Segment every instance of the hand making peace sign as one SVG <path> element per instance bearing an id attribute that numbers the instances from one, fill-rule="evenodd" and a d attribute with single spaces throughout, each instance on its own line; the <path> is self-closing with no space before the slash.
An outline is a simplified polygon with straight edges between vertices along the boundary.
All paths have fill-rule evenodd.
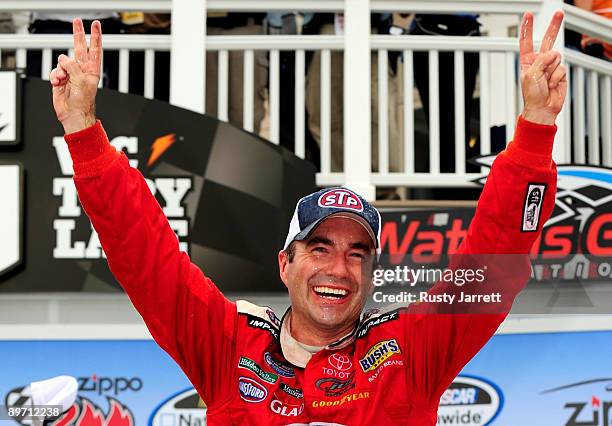
<path id="1" fill-rule="evenodd" d="M 73 24 L 74 50 L 74 59 L 61 54 L 58 59 L 58 66 L 50 73 L 50 82 L 53 88 L 53 105 L 58 119 L 64 127 L 66 133 L 71 133 L 89 127 L 95 123 L 95 98 L 100 75 L 102 56 L 102 43 L 101 26 L 99 21 L 93 21 L 91 28 L 90 48 L 88 50 L 84 27 L 81 19 L 74 19 Z"/>
<path id="2" fill-rule="evenodd" d="M 520 73 L 524 106 L 523 118 L 533 122 L 552 125 L 562 108 L 567 92 L 567 69 L 561 62 L 561 57 L 560 53 L 552 49 L 563 19 L 563 13 L 559 10 L 554 15 L 549 25 L 541 44 L 539 52 L 533 52 L 533 15 L 529 12 L 525 13 L 522 20 L 520 32 Z"/>

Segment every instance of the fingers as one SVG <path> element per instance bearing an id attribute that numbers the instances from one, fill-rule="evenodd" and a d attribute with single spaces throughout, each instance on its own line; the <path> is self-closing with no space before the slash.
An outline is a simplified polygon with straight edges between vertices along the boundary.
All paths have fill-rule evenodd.
<path id="1" fill-rule="evenodd" d="M 561 64 L 554 70 L 549 80 L 549 88 L 552 88 L 550 89 L 556 88 L 559 84 L 567 82 L 566 75 L 567 77 L 567 69 L 565 65 Z"/>
<path id="2" fill-rule="evenodd" d="M 74 50 L 76 60 L 80 63 L 84 63 L 87 59 L 87 45 L 85 33 L 82 20 L 78 18 L 73 20 L 73 28 Z"/>
<path id="3" fill-rule="evenodd" d="M 533 52 L 533 14 L 530 12 L 526 12 L 523 16 L 521 24 L 519 46 L 520 44 L 520 55 L 523 56 Z"/>
<path id="4" fill-rule="evenodd" d="M 547 66 L 545 70 L 544 69 L 544 73 L 547 79 L 551 78 L 550 77 L 559 65 L 561 62 L 561 56 L 559 52 L 553 51 L 555 54 L 555 58 L 551 64 Z"/>
<path id="5" fill-rule="evenodd" d="M 540 48 L 540 52 L 545 52 L 551 50 L 554 44 L 562 23 L 564 15 L 562 11 L 557 11 L 553 16 L 544 36 Z"/>
<path id="6" fill-rule="evenodd" d="M 91 30 L 90 47 L 88 55 L 89 59 L 97 64 L 97 69 L 99 69 L 101 65 L 102 57 L 102 39 L 101 26 L 100 21 L 96 20 L 92 23 Z"/>
<path id="7" fill-rule="evenodd" d="M 558 57 L 559 53 L 555 51 L 549 51 L 539 54 L 538 54 L 531 69 L 532 73 L 544 74 L 547 68 L 553 64 Z"/>
<path id="8" fill-rule="evenodd" d="M 63 54 L 58 57 L 58 62 L 60 67 L 71 77 L 79 77 L 83 74 L 80 66 L 75 59 L 71 58 Z"/>
<path id="9" fill-rule="evenodd" d="M 51 71 L 49 78 L 50 83 L 54 86 L 56 86 L 64 83 L 68 76 L 68 75 L 64 69 L 59 65 Z"/>

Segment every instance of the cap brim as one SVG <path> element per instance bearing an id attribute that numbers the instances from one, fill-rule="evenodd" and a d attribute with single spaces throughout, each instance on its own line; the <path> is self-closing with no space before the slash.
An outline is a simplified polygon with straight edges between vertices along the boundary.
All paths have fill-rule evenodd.
<path id="1" fill-rule="evenodd" d="M 323 217 L 312 223 L 305 228 L 294 237 L 293 241 L 302 241 L 308 238 L 315 229 L 324 221 L 330 218 L 335 217 L 333 218 L 341 217 L 353 220 L 361 225 L 366 231 L 370 237 L 374 245 L 375 249 L 378 249 L 377 243 L 377 239 L 370 225 L 364 218 L 357 214 L 349 212 L 343 211 L 335 212 Z"/>

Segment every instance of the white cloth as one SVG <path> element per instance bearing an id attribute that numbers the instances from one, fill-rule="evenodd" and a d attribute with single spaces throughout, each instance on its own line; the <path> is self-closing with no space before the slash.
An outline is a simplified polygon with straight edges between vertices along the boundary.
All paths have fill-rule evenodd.
<path id="1" fill-rule="evenodd" d="M 73 404 L 76 398 L 78 387 L 76 379 L 70 376 L 59 376 L 50 379 L 31 383 L 30 386 L 33 405 L 58 405 L 62 406 L 62 412 L 67 411 Z"/>
<path id="2" fill-rule="evenodd" d="M 20 34 L 28 34 L 28 27 L 30 22 L 31 16 L 31 12 L 16 12 L 12 14 L 13 24 L 15 29 L 15 33 Z"/>

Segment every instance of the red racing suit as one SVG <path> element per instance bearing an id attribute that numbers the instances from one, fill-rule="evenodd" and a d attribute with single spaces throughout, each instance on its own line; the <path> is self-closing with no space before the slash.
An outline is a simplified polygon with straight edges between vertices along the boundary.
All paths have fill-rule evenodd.
<path id="1" fill-rule="evenodd" d="M 397 424 L 422 426 L 435 424 L 440 397 L 463 367 L 493 335 L 506 316 L 512 301 L 500 313 L 447 315 L 414 311 L 410 315 L 398 310 L 363 316 L 352 333 L 313 355 L 293 340 L 287 330 L 289 321 L 280 321 L 270 309 L 245 302 L 228 300 L 179 247 L 177 238 L 139 171 L 129 166 L 126 156 L 111 146 L 101 124 L 97 122 L 94 126 L 65 136 L 73 160 L 74 178 L 81 203 L 98 234 L 112 271 L 143 318 L 154 339 L 181 367 L 207 405 L 207 422 L 211 425 L 230 425 L 342 424 L 346 425 Z M 530 123 L 519 117 L 514 139 L 495 161 L 481 195 L 475 216 L 458 252 L 481 254 L 528 253 L 553 208 L 556 189 L 556 169 L 551 156 L 555 127 Z M 530 267 L 527 260 L 507 284 L 512 286 L 512 300 L 529 279 Z M 530 209 L 529 192 L 538 187 L 542 198 Z"/>

